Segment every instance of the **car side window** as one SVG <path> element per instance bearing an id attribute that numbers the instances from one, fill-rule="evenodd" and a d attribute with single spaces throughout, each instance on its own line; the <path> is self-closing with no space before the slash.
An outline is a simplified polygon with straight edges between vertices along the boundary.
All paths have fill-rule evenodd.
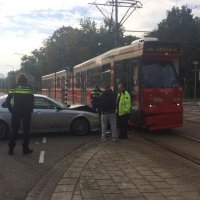
<path id="1" fill-rule="evenodd" d="M 40 97 L 35 97 L 34 100 L 34 109 L 56 109 L 57 105 L 56 104 L 52 102 L 47 99 Z"/>

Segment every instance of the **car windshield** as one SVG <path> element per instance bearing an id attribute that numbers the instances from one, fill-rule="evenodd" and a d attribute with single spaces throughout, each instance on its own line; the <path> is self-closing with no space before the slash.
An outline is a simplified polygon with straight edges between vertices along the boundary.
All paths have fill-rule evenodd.
<path id="1" fill-rule="evenodd" d="M 176 72 L 171 62 L 146 62 L 142 67 L 142 86 L 145 88 L 172 88 L 179 87 L 179 84 Z"/>
<path id="2" fill-rule="evenodd" d="M 68 109 L 66 105 L 51 98 L 49 99 L 58 105 L 63 109 Z"/>

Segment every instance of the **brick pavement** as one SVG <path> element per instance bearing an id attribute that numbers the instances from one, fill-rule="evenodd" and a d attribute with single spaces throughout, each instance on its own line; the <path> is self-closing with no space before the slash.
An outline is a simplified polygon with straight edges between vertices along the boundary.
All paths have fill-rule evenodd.
<path id="1" fill-rule="evenodd" d="M 200 191 L 198 187 L 195 187 L 188 182 L 181 179 L 181 175 L 162 164 L 157 162 L 135 148 L 136 143 L 134 143 L 134 135 L 130 135 L 129 140 L 121 140 L 118 142 L 114 142 L 110 139 L 106 142 L 99 142 L 96 146 L 91 148 L 84 152 L 67 167 L 64 174 L 58 183 L 52 195 L 51 200 L 200 200 Z"/>

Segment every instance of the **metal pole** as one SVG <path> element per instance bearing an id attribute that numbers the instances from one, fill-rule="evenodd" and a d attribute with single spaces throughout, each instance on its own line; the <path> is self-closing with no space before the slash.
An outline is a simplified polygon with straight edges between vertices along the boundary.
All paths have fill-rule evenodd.
<path id="1" fill-rule="evenodd" d="M 194 89 L 194 102 L 196 102 L 196 74 L 197 68 L 197 64 L 195 62 L 195 76 Z"/>
<path id="2" fill-rule="evenodd" d="M 115 0 L 115 47 L 119 46 L 118 45 L 118 2 L 119 1 Z"/>
<path id="3" fill-rule="evenodd" d="M 55 93 L 54 95 L 56 100 L 56 87 L 57 87 L 56 80 L 57 76 L 56 78 L 56 68 L 55 70 L 55 78 L 54 76 L 55 80 L 54 85 L 55 86 L 54 90 L 55 89 L 54 93 Z"/>
<path id="4" fill-rule="evenodd" d="M 58 64 L 57 68 L 55 64 L 55 85 L 54 83 L 55 87 L 55 91 L 53 92 L 55 92 L 54 96 L 55 94 L 55 100 L 56 98 L 57 83 L 57 76 L 56 72 L 58 68 L 59 70 L 60 62 L 60 49 L 61 48 L 57 47 L 57 55 L 58 53 L 57 57 L 58 55 L 57 62 L 57 66 Z"/>
<path id="5" fill-rule="evenodd" d="M 195 64 L 195 68 L 194 72 L 195 70 L 194 84 L 194 102 L 196 102 L 196 92 L 197 78 L 197 73 L 196 75 L 197 71 L 197 67 L 199 63 L 199 61 L 193 61 L 194 66 Z"/>
<path id="6" fill-rule="evenodd" d="M 14 66 L 13 68 L 13 72 L 12 75 L 13 73 L 12 82 L 12 88 L 16 87 L 15 86 L 15 77 Z"/>

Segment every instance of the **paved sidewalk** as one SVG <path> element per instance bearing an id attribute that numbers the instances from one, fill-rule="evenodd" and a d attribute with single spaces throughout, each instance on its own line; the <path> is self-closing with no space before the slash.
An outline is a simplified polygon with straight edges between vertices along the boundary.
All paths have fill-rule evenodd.
<path id="1" fill-rule="evenodd" d="M 71 164 L 67 167 L 65 172 L 59 181 L 51 196 L 51 200 L 196 200 L 200 199 L 200 193 L 199 188 L 192 185 L 181 179 L 181 172 L 182 166 L 181 161 L 176 167 L 177 173 L 164 163 L 157 162 L 144 153 L 143 152 L 142 147 L 139 151 L 137 146 L 146 145 L 146 149 L 143 151 L 151 151 L 149 144 L 140 138 L 135 138 L 134 134 L 130 135 L 128 140 L 121 140 L 118 142 L 113 142 L 110 137 L 107 142 L 98 142 L 97 145 L 92 147 L 81 153 L 79 157 L 75 158 Z M 188 172 L 193 174 L 193 170 Z M 155 150 L 155 146 L 151 147 Z"/>
<path id="2" fill-rule="evenodd" d="M 120 200 L 124 199 L 129 200 L 133 199 L 138 200 L 162 200 L 166 199 L 171 200 L 181 200 L 186 199 L 190 200 L 195 199 L 195 200 L 200 199 L 198 192 L 180 182 L 172 173 L 156 164 L 152 160 L 137 152 L 133 151 L 132 146 L 129 141 L 126 140 L 115 143 L 110 140 L 110 141 L 99 145 L 82 154 L 80 158 L 76 159 L 66 171 L 56 188 L 51 199 L 54 200 L 77 200 L 88 199 L 92 200 L 96 199 L 101 200 Z"/>

